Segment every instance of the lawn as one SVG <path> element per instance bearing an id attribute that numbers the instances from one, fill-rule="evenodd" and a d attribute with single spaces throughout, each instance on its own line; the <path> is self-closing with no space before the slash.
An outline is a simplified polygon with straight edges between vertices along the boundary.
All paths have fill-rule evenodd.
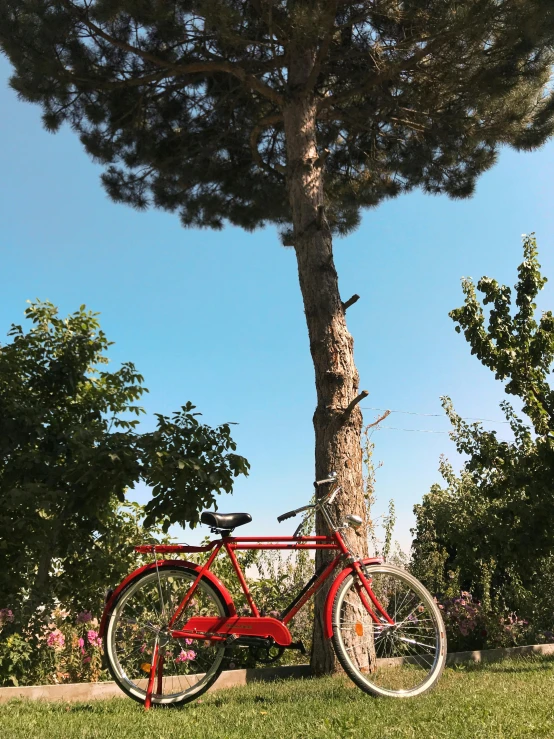
<path id="1" fill-rule="evenodd" d="M 128 699 L 121 699 L 75 704 L 13 701 L 0 707 L 0 736 L 16 739 L 98 738 L 104 739 L 280 739 L 284 737 L 314 739 L 326 737 L 358 737 L 362 738 L 411 737 L 430 739 L 442 737 L 484 737 L 488 739 L 520 737 L 554 737 L 554 658 L 528 658 L 484 666 L 470 665 L 447 668 L 437 688 L 426 696 L 405 701 L 372 699 L 342 677 L 285 681 L 269 684 L 258 683 L 205 695 L 200 701 L 176 710 L 158 709 L 145 713 L 139 705 Z"/>

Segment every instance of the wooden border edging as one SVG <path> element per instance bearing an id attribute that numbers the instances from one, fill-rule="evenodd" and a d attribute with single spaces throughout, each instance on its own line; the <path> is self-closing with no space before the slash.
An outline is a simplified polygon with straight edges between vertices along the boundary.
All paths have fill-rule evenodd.
<path id="1" fill-rule="evenodd" d="M 0 704 L 10 700 L 19 699 L 57 701 L 86 701 L 119 697 L 124 695 L 114 681 L 103 682 L 14 687 L 0 688 Z M 233 670 L 224 671 L 210 691 L 246 685 L 253 682 L 268 682 L 279 679 L 292 678 L 306 678 L 311 676 L 310 665 L 291 665 L 286 666 Z M 554 644 L 542 644 L 517 647 L 452 653 L 447 655 L 447 665 L 466 663 L 494 662 L 509 658 L 536 655 L 554 655 Z"/>
<path id="2" fill-rule="evenodd" d="M 508 648 L 498 648 L 494 649 L 451 653 L 447 655 L 447 665 L 466 663 L 471 662 L 476 663 L 501 661 L 508 658 L 537 655 L 550 655 L 554 654 L 554 644 L 541 644 L 539 645 L 530 645 Z"/>
<path id="3" fill-rule="evenodd" d="M 103 682 L 11 687 L 0 688 L 0 704 L 15 699 L 20 699 L 58 701 L 85 701 L 118 697 L 123 697 L 124 694 L 114 681 L 104 681 Z M 212 687 L 209 692 L 221 689 L 240 686 L 259 681 L 268 682 L 279 679 L 311 677 L 310 665 L 292 665 L 287 666 L 231 670 L 223 671 L 217 681 Z"/>

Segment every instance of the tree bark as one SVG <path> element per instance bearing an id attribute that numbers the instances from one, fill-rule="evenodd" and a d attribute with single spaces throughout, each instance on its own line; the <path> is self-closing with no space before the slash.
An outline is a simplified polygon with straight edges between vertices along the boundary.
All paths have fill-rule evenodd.
<path id="1" fill-rule="evenodd" d="M 351 529 L 347 534 L 348 543 L 355 555 L 367 554 L 366 508 L 363 491 L 361 439 L 362 415 L 358 405 L 345 415 L 345 410 L 358 394 L 359 377 L 354 363 L 353 340 L 347 329 L 343 304 L 339 292 L 337 274 L 333 260 L 331 231 L 324 215 L 324 168 L 317 151 L 316 130 L 316 100 L 302 89 L 313 65 L 314 55 L 307 51 L 296 53 L 289 67 L 289 83 L 291 98 L 283 113 L 287 152 L 287 187 L 291 206 L 294 231 L 294 244 L 316 382 L 317 404 L 313 419 L 315 434 L 315 477 L 320 480 L 335 470 L 342 490 L 333 503 L 332 516 L 339 523 L 348 512 L 361 516 L 364 523 L 359 537 Z M 330 643 L 323 636 L 323 610 L 328 588 L 324 588 L 316 596 L 314 634 L 311 659 L 312 668 L 316 674 L 329 673 L 339 668 Z M 330 558 L 326 550 L 316 551 L 316 567 Z M 316 520 L 317 534 L 328 534 L 325 523 L 319 515 Z"/>

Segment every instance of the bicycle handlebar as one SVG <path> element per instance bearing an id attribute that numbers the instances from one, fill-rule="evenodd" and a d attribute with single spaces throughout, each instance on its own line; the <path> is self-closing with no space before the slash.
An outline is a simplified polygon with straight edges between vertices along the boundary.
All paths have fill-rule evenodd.
<path id="1" fill-rule="evenodd" d="M 299 513 L 310 509 L 315 507 L 315 505 L 309 505 L 303 506 L 299 508 L 280 515 L 277 519 L 279 523 L 287 519 L 295 516 Z"/>
<path id="2" fill-rule="evenodd" d="M 341 489 L 337 484 L 337 488 L 332 489 L 324 496 L 314 504 L 307 505 L 297 509 L 284 513 L 277 517 L 279 523 L 289 518 L 294 517 L 299 513 L 311 509 L 316 508 L 324 503 L 331 503 L 340 490 Z M 314 487 L 316 488 L 326 483 L 337 483 L 336 477 L 334 476 L 327 479 L 314 482 Z"/>

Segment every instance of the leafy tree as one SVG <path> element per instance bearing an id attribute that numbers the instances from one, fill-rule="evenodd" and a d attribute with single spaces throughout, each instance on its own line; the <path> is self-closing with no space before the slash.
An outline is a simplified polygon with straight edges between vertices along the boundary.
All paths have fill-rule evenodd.
<path id="1" fill-rule="evenodd" d="M 49 131 L 68 121 L 92 157 L 106 166 L 102 179 L 110 197 L 138 208 L 152 206 L 178 212 L 183 225 L 221 228 L 226 221 L 250 230 L 267 222 L 279 225 L 284 243 L 295 249 L 316 381 L 315 474 L 319 479 L 335 469 L 345 494 L 334 502 L 338 519 L 347 511 L 365 516 L 360 443 L 362 416 L 357 404 L 362 397 L 344 312 L 355 300 L 341 301 L 332 250 L 332 237 L 357 227 L 361 210 L 416 187 L 454 197 L 470 196 L 477 176 L 494 164 L 499 144 L 526 150 L 541 145 L 553 131 L 554 99 L 549 83 L 554 35 L 554 6 L 550 0 L 283 0 L 175 0 L 169 3 L 129 0 L 6 0 L 0 5 L 0 44 L 16 69 L 11 84 L 23 99 L 41 104 Z M 323 639 L 317 621 L 312 664 L 318 672 L 334 666 L 333 652 Z M 362 552 L 367 537 L 352 538 L 352 547 Z"/>
<path id="2" fill-rule="evenodd" d="M 110 344 L 99 326 L 97 315 L 84 307 L 62 320 L 52 304 L 36 302 L 25 310 L 34 327 L 25 333 L 20 325 L 10 328 L 11 343 L 0 345 L 0 547 L 3 565 L 0 571 L 0 604 L 32 612 L 37 606 L 57 600 L 79 608 L 90 608 L 110 583 L 118 582 L 129 569 L 132 545 L 146 536 L 157 537 L 173 522 L 197 524 L 201 507 L 215 505 L 217 492 L 231 492 L 233 476 L 248 472 L 247 460 L 227 450 L 236 448 L 227 423 L 215 429 L 199 424 L 190 402 L 171 419 L 159 415 L 156 431 L 140 435 L 135 429 L 143 409 L 136 404 L 145 390 L 142 377 L 130 362 L 111 372 L 102 368 L 108 361 L 105 353 Z M 154 486 L 154 497 L 145 508 L 124 505 L 126 490 L 140 479 Z M 139 521 L 146 512 L 145 526 Z"/>
<path id="3" fill-rule="evenodd" d="M 195 417 L 202 414 L 192 412 L 195 407 L 189 402 L 170 417 L 157 414 L 157 431 L 143 435 L 140 442 L 142 457 L 142 479 L 153 488 L 153 497 L 146 505 L 145 525 L 152 525 L 159 520 L 163 521 L 162 527 L 165 532 L 171 523 L 187 523 L 193 527 L 199 523 L 201 510 L 217 505 L 214 492 L 232 493 L 233 479 L 240 474 L 248 474 L 249 464 L 245 458 L 234 453 L 237 447 L 230 434 L 230 424 L 226 423 L 214 428 L 200 423 Z"/>
<path id="4" fill-rule="evenodd" d="M 540 274 L 535 237 L 524 237 L 524 262 L 519 266 L 514 302 L 511 289 L 489 278 L 481 278 L 476 287 L 483 295 L 483 305 L 490 305 L 488 322 L 471 280 L 463 280 L 465 304 L 449 314 L 470 345 L 473 353 L 504 382 L 506 393 L 517 396 L 532 427 L 519 418 L 507 400 L 500 404 L 514 437 L 511 442 L 498 439 L 496 431 L 485 431 L 480 423 L 468 424 L 457 415 L 449 398 L 443 398 L 443 406 L 453 426 L 451 435 L 459 452 L 468 458 L 459 476 L 445 459 L 441 460 L 441 472 L 447 486 L 434 485 L 421 504 L 415 507 L 416 523 L 413 551 L 415 572 L 435 591 L 474 590 L 490 608 L 495 604 L 517 610 L 548 628 L 552 627 L 551 584 L 554 573 L 554 420 L 551 413 L 554 396 L 549 382 L 554 358 L 554 317 L 549 310 L 536 318 L 536 296 L 547 280 Z"/>

